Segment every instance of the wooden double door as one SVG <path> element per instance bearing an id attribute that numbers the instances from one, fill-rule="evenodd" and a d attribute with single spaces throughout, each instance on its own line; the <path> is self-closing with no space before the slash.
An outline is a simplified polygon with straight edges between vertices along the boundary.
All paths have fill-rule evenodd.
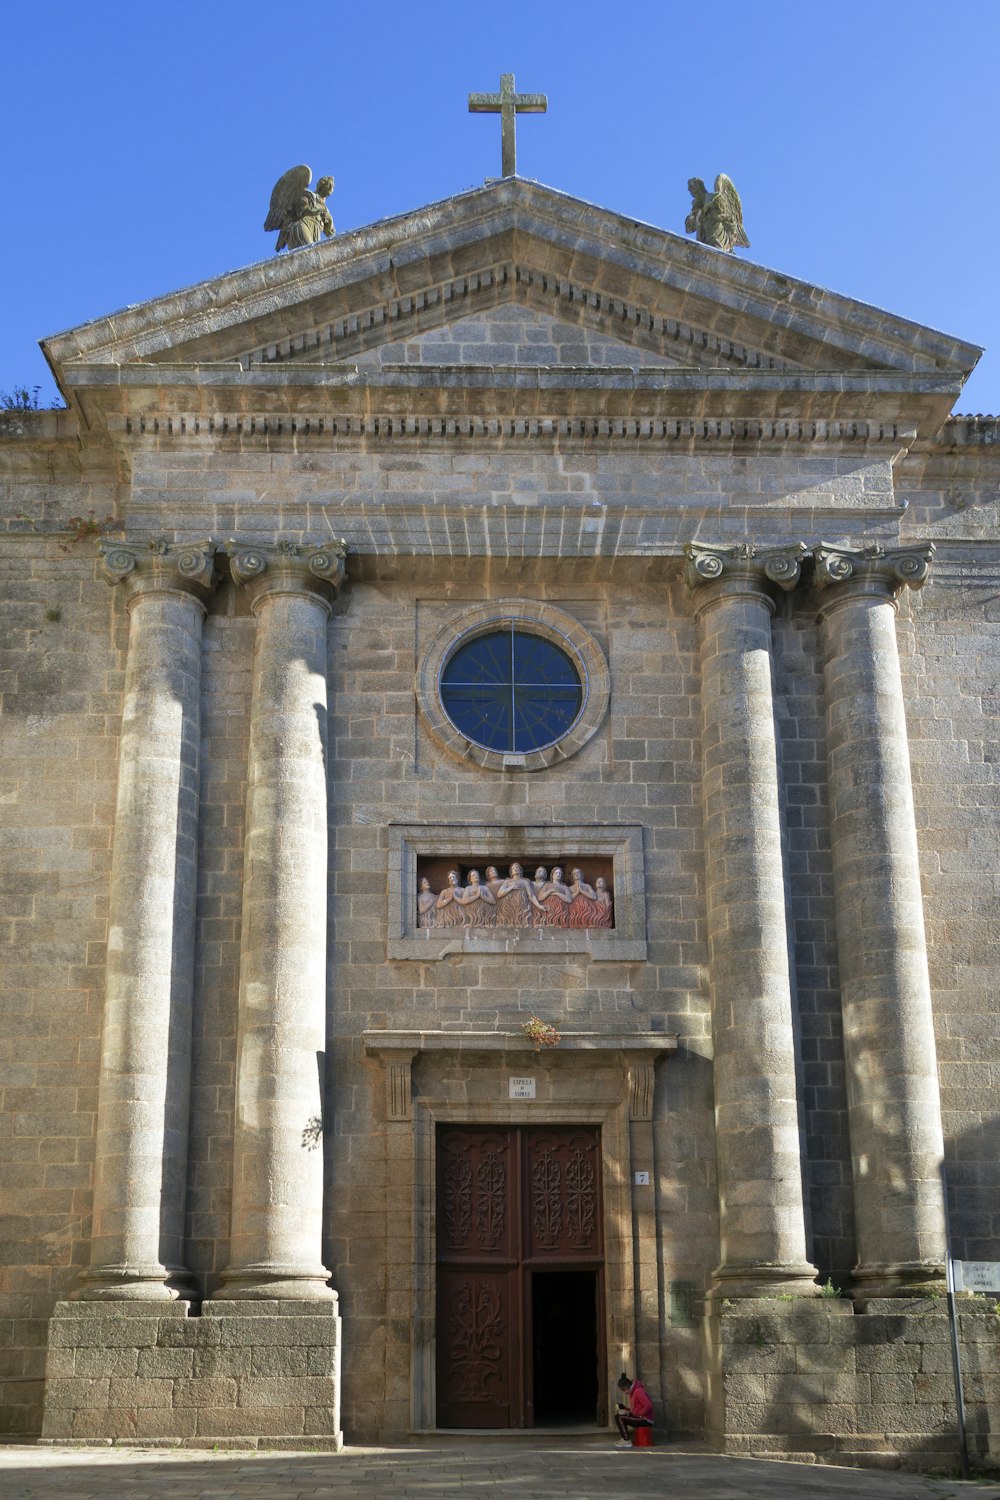
<path id="1" fill-rule="evenodd" d="M 607 1414 L 600 1140 L 598 1127 L 560 1126 L 437 1127 L 437 1287 L 436 1374 L 438 1427 L 504 1428 L 593 1422 L 604 1426 Z"/>

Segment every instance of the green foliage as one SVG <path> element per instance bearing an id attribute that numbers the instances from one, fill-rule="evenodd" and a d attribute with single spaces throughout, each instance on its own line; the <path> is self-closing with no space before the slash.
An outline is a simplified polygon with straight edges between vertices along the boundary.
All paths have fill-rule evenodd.
<path id="1" fill-rule="evenodd" d="M 836 1287 L 832 1284 L 832 1280 L 828 1277 L 826 1283 L 820 1287 L 819 1297 L 830 1299 L 836 1299 L 842 1297 L 842 1292 L 840 1288 Z"/>
<path id="2" fill-rule="evenodd" d="M 29 392 L 28 388 L 15 386 L 11 393 L 0 389 L 0 410 L 16 412 L 39 410 L 40 386 L 35 385 Z"/>
<path id="3" fill-rule="evenodd" d="M 57 397 L 48 407 L 43 407 L 40 401 L 41 386 L 36 384 L 30 389 L 24 386 L 14 386 L 11 391 L 0 390 L 0 413 L 20 413 L 36 411 L 41 409 L 64 410 L 66 405 Z"/>

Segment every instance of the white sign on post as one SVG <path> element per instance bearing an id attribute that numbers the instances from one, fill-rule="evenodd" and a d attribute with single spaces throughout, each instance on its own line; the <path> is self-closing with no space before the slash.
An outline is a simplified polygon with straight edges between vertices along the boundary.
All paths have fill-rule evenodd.
<path id="1" fill-rule="evenodd" d="M 954 1264 L 956 1275 L 956 1289 L 972 1292 L 991 1293 L 1000 1294 L 1000 1262 L 977 1262 L 956 1260 Z"/>
<path id="2" fill-rule="evenodd" d="M 520 1077 L 510 1076 L 509 1081 L 509 1098 L 513 1100 L 534 1100 L 536 1096 L 536 1081 L 534 1077 Z"/>

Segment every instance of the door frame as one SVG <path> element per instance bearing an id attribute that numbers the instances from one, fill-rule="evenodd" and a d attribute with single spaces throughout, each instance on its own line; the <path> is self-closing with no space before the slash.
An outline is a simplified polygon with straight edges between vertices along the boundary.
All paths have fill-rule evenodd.
<path id="1" fill-rule="evenodd" d="M 601 1129 L 604 1214 L 604 1337 L 607 1390 L 612 1391 L 619 1372 L 641 1364 L 654 1401 L 659 1399 L 660 1342 L 657 1239 L 652 1125 L 655 1062 L 677 1050 L 677 1036 L 669 1033 L 564 1033 L 560 1045 L 537 1054 L 522 1032 L 458 1032 L 383 1030 L 364 1033 L 366 1054 L 383 1060 L 386 1163 L 386 1317 L 393 1326 L 409 1328 L 410 1368 L 401 1361 L 388 1371 L 386 1431 L 424 1433 L 436 1430 L 436 1344 L 435 1145 L 437 1124 L 593 1124 Z M 536 1079 L 536 1098 L 531 1101 L 509 1099 L 508 1078 L 527 1073 Z M 649 1185 L 633 1185 L 637 1170 L 649 1174 Z"/>

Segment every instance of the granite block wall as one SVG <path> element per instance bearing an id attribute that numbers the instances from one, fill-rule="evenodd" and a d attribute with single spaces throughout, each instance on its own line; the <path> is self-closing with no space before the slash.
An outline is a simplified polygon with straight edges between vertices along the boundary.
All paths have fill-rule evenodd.
<path id="1" fill-rule="evenodd" d="M 380 1065 L 362 1054 L 361 1033 L 367 1026 L 504 1027 L 536 1012 L 571 1027 L 660 1028 L 680 1034 L 678 1054 L 659 1066 L 653 1123 L 658 1246 L 663 1281 L 661 1365 L 675 1432 L 703 1431 L 706 1383 L 699 1300 L 719 1254 L 703 893 L 697 640 L 689 599 L 673 557 L 609 555 L 633 524 L 665 551 L 692 534 L 818 537 L 825 504 L 852 536 L 854 505 L 866 536 L 890 527 L 883 461 L 795 455 L 783 472 L 776 456 L 622 451 L 595 443 L 536 454 L 416 441 L 405 449 L 332 447 L 320 457 L 191 438 L 187 447 L 136 439 L 130 535 L 323 535 L 352 528 L 349 579 L 329 628 L 331 846 L 326 1250 L 344 1313 L 345 1429 L 368 1437 L 406 1419 L 398 1366 L 408 1329 L 387 1268 L 386 1211 L 403 1190 L 384 1136 Z M 39 1432 L 47 1323 L 87 1260 L 109 862 L 126 617 L 68 518 L 113 511 L 122 493 L 105 462 L 81 471 L 69 418 L 38 414 L 30 463 L 11 435 L 0 441 L 5 535 L 0 551 L 2 896 L 0 1079 L 0 1431 Z M 901 605 L 900 618 L 957 1253 L 984 1259 L 1000 1255 L 996 984 L 1000 894 L 995 869 L 997 550 L 983 534 L 995 478 L 965 457 L 954 472 L 904 471 L 909 527 L 940 540 L 931 585 Z M 645 961 L 594 964 L 584 955 L 458 956 L 427 963 L 386 959 L 388 822 L 479 824 L 487 820 L 535 826 L 598 822 L 642 824 L 649 945 Z M 253 623 L 237 589 L 223 582 L 205 624 L 202 786 L 187 1256 L 201 1294 L 213 1292 L 228 1258 L 243 825 Z M 567 765 L 538 777 L 496 776 L 463 765 L 435 744 L 418 715 L 413 680 L 423 642 L 464 605 L 500 596 L 552 601 L 576 616 L 598 639 L 611 665 L 612 701 L 606 724 Z M 825 803 L 822 693 L 813 608 L 805 587 L 779 608 L 773 632 L 813 1260 L 840 1285 L 853 1264 L 853 1231 Z M 384 520 L 397 507 L 418 557 L 400 556 L 403 524 Z M 978 498 L 963 512 L 952 500 L 963 487 Z M 497 552 L 501 512 L 509 558 Z"/>

